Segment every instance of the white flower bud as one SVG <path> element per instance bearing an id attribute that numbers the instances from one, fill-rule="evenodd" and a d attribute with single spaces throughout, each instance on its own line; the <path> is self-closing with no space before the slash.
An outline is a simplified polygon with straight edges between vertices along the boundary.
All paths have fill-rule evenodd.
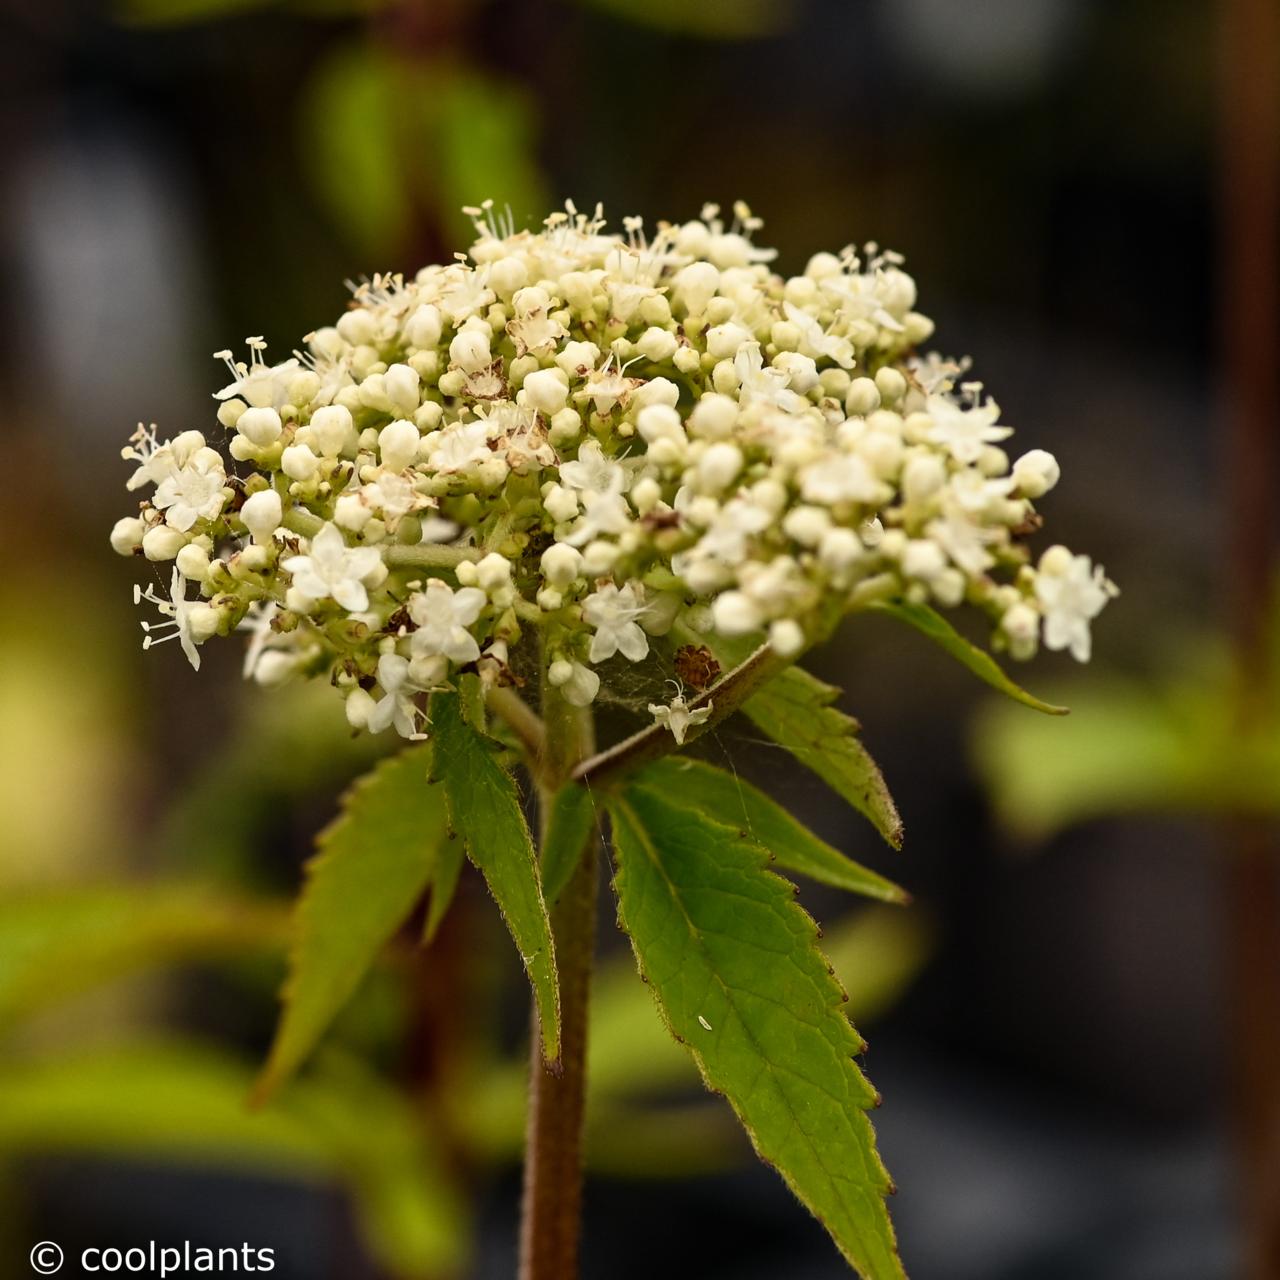
<path id="1" fill-rule="evenodd" d="M 945 462 L 939 455 L 930 453 L 918 453 L 909 459 L 904 467 L 902 479 L 903 495 L 908 503 L 922 503 L 942 489 L 946 481 L 947 473 Z"/>
<path id="2" fill-rule="evenodd" d="M 740 325 L 733 322 L 725 324 L 714 326 L 707 330 L 705 337 L 707 351 L 716 359 L 733 358 L 744 343 L 750 341 L 752 334 Z"/>
<path id="3" fill-rule="evenodd" d="M 564 408 L 568 397 L 568 379 L 560 369 L 540 369 L 526 376 L 520 394 L 525 404 L 550 418 Z"/>
<path id="4" fill-rule="evenodd" d="M 336 324 L 337 332 L 345 341 L 353 346 L 357 346 L 375 344 L 377 337 L 377 324 L 372 314 L 367 309 L 357 308 L 345 312 Z"/>
<path id="5" fill-rule="evenodd" d="M 232 398 L 221 403 L 217 411 L 217 419 L 221 425 L 230 430 L 234 429 L 240 417 L 247 408 L 245 402 L 237 398 Z"/>
<path id="6" fill-rule="evenodd" d="M 570 677 L 559 686 L 562 695 L 572 706 L 585 707 L 592 703 L 597 695 L 600 685 L 600 677 L 588 667 L 579 663 L 572 663 Z"/>
<path id="7" fill-rule="evenodd" d="M 547 675 L 549 683 L 554 687 L 560 688 L 573 677 L 573 664 L 564 659 L 556 659 L 549 665 Z"/>
<path id="8" fill-rule="evenodd" d="M 141 541 L 142 550 L 148 560 L 159 562 L 173 560 L 188 540 L 186 535 L 164 524 L 153 527 L 146 532 Z"/>
<path id="9" fill-rule="evenodd" d="M 829 530 L 822 538 L 819 549 L 819 558 L 824 567 L 835 572 L 845 571 L 853 567 L 865 552 L 861 541 L 853 530 L 841 526 Z"/>
<path id="10" fill-rule="evenodd" d="M 1060 468 L 1054 455 L 1044 450 L 1034 449 L 1023 455 L 1015 462 L 1012 473 L 1018 488 L 1028 499 L 1037 499 L 1050 490 L 1059 482 Z"/>
<path id="11" fill-rule="evenodd" d="M 512 302 L 517 315 L 528 315 L 545 310 L 551 305 L 551 298 L 545 290 L 538 286 L 530 286 L 519 290 L 514 296 Z"/>
<path id="12" fill-rule="evenodd" d="M 110 544 L 117 553 L 123 555 L 131 555 L 135 549 L 142 544 L 145 530 L 144 522 L 139 517 L 126 517 L 117 521 L 111 531 Z"/>
<path id="13" fill-rule="evenodd" d="M 1059 544 L 1050 547 L 1043 554 L 1039 562 L 1038 569 L 1040 574 L 1052 577 L 1065 576 L 1070 570 L 1074 561 L 1074 557 L 1068 548 Z"/>
<path id="14" fill-rule="evenodd" d="M 900 400 L 905 393 L 907 385 L 905 378 L 901 372 L 891 366 L 886 366 L 878 370 L 875 376 L 875 384 L 881 395 L 883 401 L 893 404 Z"/>
<path id="15" fill-rule="evenodd" d="M 728 487 L 741 471 L 744 460 L 741 451 L 736 445 L 726 442 L 718 442 L 710 446 L 698 461 L 697 468 L 699 480 L 704 487 L 714 492 L 719 492 Z"/>
<path id="16" fill-rule="evenodd" d="M 217 633 L 220 618 L 219 611 L 211 605 L 202 602 L 191 605 L 188 612 L 188 625 L 193 643 L 201 644 Z"/>
<path id="17" fill-rule="evenodd" d="M 587 544 L 583 553 L 583 571 L 587 577 L 603 577 L 611 571 L 621 551 L 616 544 L 597 539 Z"/>
<path id="18" fill-rule="evenodd" d="M 407 416 L 415 412 L 420 402 L 420 380 L 418 372 L 407 364 L 399 363 L 390 366 L 384 375 L 384 389 L 394 412 Z"/>
<path id="19" fill-rule="evenodd" d="M 280 526 L 282 518 L 282 502 L 278 493 L 271 489 L 258 492 L 247 498 L 240 512 L 240 517 L 248 529 L 255 543 L 262 545 L 269 543 L 276 529 Z"/>
<path id="20" fill-rule="evenodd" d="M 661 501 L 662 487 L 653 477 L 644 477 L 633 486 L 629 496 L 634 507 L 639 514 L 646 515 Z"/>
<path id="21" fill-rule="evenodd" d="M 292 479 L 302 482 L 308 481 L 315 475 L 318 468 L 318 459 L 307 445 L 293 444 L 284 449 L 281 458 L 281 470 Z"/>
<path id="22" fill-rule="evenodd" d="M 557 523 L 564 523 L 574 518 L 578 513 L 579 505 L 577 495 L 571 490 L 558 484 L 551 484 L 543 495 L 543 506 Z"/>
<path id="23" fill-rule="evenodd" d="M 822 508 L 809 505 L 794 507 L 783 519 L 783 530 L 789 537 L 805 546 L 816 547 L 831 526 L 830 515 Z"/>
<path id="24" fill-rule="evenodd" d="M 541 610 L 548 612 L 552 612 L 562 608 L 564 601 L 563 594 L 559 589 L 545 585 L 535 593 L 535 601 Z"/>
<path id="25" fill-rule="evenodd" d="M 298 673 L 299 666 L 297 656 L 286 651 L 278 649 L 268 649 L 260 655 L 254 667 L 253 678 L 257 684 L 263 687 L 278 687 L 286 683 Z M 357 688 L 356 692 L 365 692 Z"/>
<path id="26" fill-rule="evenodd" d="M 353 434 L 354 425 L 351 413 L 345 406 L 333 404 L 317 409 L 311 418 L 310 423 L 313 443 L 318 446 L 323 455 L 330 458 L 339 456 L 347 446 Z"/>
<path id="27" fill-rule="evenodd" d="M 673 407 L 663 404 L 650 404 L 639 411 L 636 420 L 637 431 L 647 443 L 652 444 L 661 439 L 666 439 L 681 443 L 687 443 L 685 433 L 679 414 Z"/>
<path id="28" fill-rule="evenodd" d="M 457 333 L 450 344 L 449 353 L 452 364 L 468 373 L 475 373 L 487 367 L 492 361 L 489 333 L 483 329 L 471 327 L 464 329 Z"/>
<path id="29" fill-rule="evenodd" d="M 282 422 L 279 414 L 273 407 L 246 408 L 235 423 L 236 431 L 252 444 L 260 448 L 274 443 L 282 433 Z"/>
<path id="30" fill-rule="evenodd" d="M 582 574 L 583 555 L 576 548 L 564 543 L 558 542 L 547 548 L 541 558 L 541 569 L 544 576 L 553 586 L 564 587 L 570 584 Z"/>
<path id="31" fill-rule="evenodd" d="M 511 584 L 512 564 L 508 559 L 496 552 L 491 552 L 480 560 L 476 565 L 476 581 L 479 588 L 491 594 Z"/>
<path id="32" fill-rule="evenodd" d="M 415 459 L 421 437 L 415 423 L 401 419 L 389 424 L 381 430 L 378 436 L 378 445 L 383 466 L 392 471 L 399 472 L 408 467 Z"/>
<path id="33" fill-rule="evenodd" d="M 344 706 L 347 720 L 351 728 L 358 731 L 369 729 L 370 718 L 376 707 L 376 703 L 371 694 L 362 688 L 356 687 L 347 695 Z"/>
<path id="34" fill-rule="evenodd" d="M 443 327 L 441 314 L 437 307 L 431 304 L 422 304 L 416 309 L 406 325 L 405 336 L 410 345 L 419 349 L 433 348 L 439 343 Z"/>
<path id="35" fill-rule="evenodd" d="M 947 565 L 945 554 L 938 544 L 928 539 L 917 539 L 909 542 L 901 555 L 901 570 L 908 576 L 929 581 L 938 575 Z"/>
<path id="36" fill-rule="evenodd" d="M 738 415 L 738 403 L 728 396 L 711 392 L 705 394 L 699 399 L 690 416 L 689 423 L 690 429 L 695 435 L 710 439 L 726 439 L 733 431 Z"/>
<path id="37" fill-rule="evenodd" d="M 719 595 L 712 605 L 715 630 L 723 635 L 732 636 L 749 634 L 759 629 L 763 621 L 758 605 L 741 591 L 731 590 Z"/>
<path id="38" fill-rule="evenodd" d="M 358 532 L 363 529 L 373 515 L 370 507 L 356 494 L 347 493 L 340 496 L 335 503 L 334 516 L 334 523 L 343 528 L 353 532 Z"/>
<path id="39" fill-rule="evenodd" d="M 805 636 L 803 630 L 797 622 L 791 619 L 779 619 L 772 623 L 769 629 L 769 644 L 782 658 L 794 658 L 805 648 Z"/>
<path id="40" fill-rule="evenodd" d="M 632 403 L 638 409 L 657 404 L 667 405 L 674 408 L 678 403 L 680 391 L 675 383 L 664 377 L 656 377 L 646 382 L 635 390 L 632 397 Z"/>
<path id="41" fill-rule="evenodd" d="M 209 566 L 209 555 L 206 549 L 197 543 L 192 542 L 183 547 L 178 553 L 175 559 L 175 565 L 185 578 L 195 581 L 203 581 L 208 574 Z"/>
<path id="42" fill-rule="evenodd" d="M 569 341 L 555 358 L 555 364 L 565 372 L 570 378 L 581 377 L 588 371 L 597 367 L 600 359 L 600 349 L 595 343 L 587 341 Z"/>
<path id="43" fill-rule="evenodd" d="M 676 352 L 678 345 L 677 337 L 664 328 L 652 327 L 644 332 L 636 343 L 636 350 L 650 360 L 658 364 L 670 359 Z"/>
<path id="44" fill-rule="evenodd" d="M 703 312 L 719 286 L 720 272 L 708 262 L 693 262 L 681 269 L 674 278 L 676 297 L 683 302 L 689 315 L 697 315 Z"/>

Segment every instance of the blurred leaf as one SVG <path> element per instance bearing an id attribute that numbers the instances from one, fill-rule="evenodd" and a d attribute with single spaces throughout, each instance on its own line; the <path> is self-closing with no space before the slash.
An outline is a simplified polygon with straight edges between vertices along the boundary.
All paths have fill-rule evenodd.
<path id="1" fill-rule="evenodd" d="M 466 1246 L 464 1205 L 444 1176 L 413 1105 L 362 1068 L 329 1059 L 312 1078 L 291 1088 L 268 1110 L 251 1114 L 243 1104 L 253 1078 L 248 1066 L 217 1049 L 164 1040 L 5 1063 L 0 1069 L 0 1155 L 7 1157 L 59 1151 L 148 1158 L 311 1180 L 342 1182 L 351 1190 L 362 1231 L 379 1262 L 393 1273 L 420 1275 L 454 1271 L 461 1263 Z"/>
<path id="2" fill-rule="evenodd" d="M 473 234 L 472 224 L 460 209 L 492 198 L 498 211 L 510 208 L 516 227 L 539 226 L 550 205 L 545 180 L 536 163 L 538 123 L 534 102 L 513 83 L 467 67 L 440 68 L 430 99 L 435 112 L 437 170 L 422 172 L 442 225 L 469 242 Z"/>
<path id="3" fill-rule="evenodd" d="M 435 774 L 443 782 L 453 836 L 463 839 L 469 856 L 485 878 L 512 935 L 534 989 L 548 1062 L 559 1057 L 559 990 L 549 918 L 539 882 L 536 856 L 513 779 L 494 759 L 487 742 L 463 718 L 457 695 L 437 695 L 431 700 L 431 721 L 435 748 Z"/>
<path id="4" fill-rule="evenodd" d="M 901 903 L 909 899 L 905 891 L 886 878 L 860 865 L 815 835 L 767 795 L 748 782 L 703 761 L 682 755 L 663 760 L 645 770 L 643 777 L 677 803 L 700 810 L 721 823 L 742 829 L 773 857 L 778 866 L 832 886 L 888 902 Z"/>
<path id="5" fill-rule="evenodd" d="M 240 957 L 247 949 L 275 949 L 284 945 L 288 915 L 281 906 L 227 894 L 211 887 L 191 883 L 133 883 L 23 892 L 0 900 L 0 1024 L 40 1009 L 93 986 L 145 968 L 222 956 Z"/>
<path id="6" fill-rule="evenodd" d="M 1014 832 L 1028 839 L 1043 839 L 1077 822 L 1113 814 L 1147 812 L 1207 814 L 1254 813 L 1266 816 L 1280 811 L 1280 725 L 1273 723 L 1251 738 L 1233 731 L 1226 687 L 1180 681 L 1161 688 L 1095 680 L 1077 691 L 1070 720 L 1053 724 L 1019 715 L 1004 707 L 990 707 L 976 723 L 974 754 L 1001 818 Z"/>
<path id="7" fill-rule="evenodd" d="M 571 782 L 559 790 L 552 800 L 547 831 L 541 852 L 543 894 L 549 906 L 554 905 L 581 859 L 596 822 L 595 802 L 591 792 L 587 787 Z"/>
<path id="8" fill-rule="evenodd" d="M 795 10 L 794 0 L 696 0 L 695 4 L 684 0 L 581 0 L 585 7 L 595 8 L 625 21 L 674 33 L 711 39 L 752 39 L 777 34 L 791 24 Z"/>
<path id="9" fill-rule="evenodd" d="M 417 212 L 431 215 L 437 227 L 453 236 L 472 237 L 471 221 L 460 209 L 492 198 L 500 212 L 509 205 L 519 226 L 540 222 L 548 205 L 545 185 L 536 163 L 536 114 L 532 100 L 508 81 L 443 59 L 412 61 L 372 45 L 342 46 L 318 67 L 307 87 L 302 110 L 303 152 L 314 187 L 354 244 L 365 254 L 381 256 L 403 252 Z"/>
<path id="10" fill-rule="evenodd" d="M 879 767 L 857 737 L 860 725 L 833 705 L 840 692 L 800 668 L 793 666 L 774 678 L 744 704 L 743 712 L 768 736 L 825 781 L 854 808 L 867 817 L 890 845 L 899 849 L 902 841 L 902 822 Z"/>
<path id="11" fill-rule="evenodd" d="M 300 119 L 303 135 L 301 154 L 315 188 L 354 245 L 365 254 L 384 255 L 401 250 L 412 219 L 413 205 L 408 173 L 415 164 L 427 164 L 430 156 L 421 135 L 415 101 L 416 85 L 407 97 L 398 85 L 395 64 L 369 46 L 343 43 L 314 71 L 303 90 Z"/>
<path id="12" fill-rule="evenodd" d="M 1051 704 L 1033 696 L 1010 679 L 990 655 L 962 637 L 945 618 L 927 605 L 901 601 L 879 603 L 871 607 L 877 612 L 886 614 L 918 630 L 967 668 L 981 680 L 1019 703 L 1050 715 L 1065 715 L 1069 708 Z"/>
<path id="13" fill-rule="evenodd" d="M 445 839 L 438 847 L 436 867 L 431 877 L 429 902 L 424 926 L 423 941 L 428 944 L 434 940 L 454 898 L 465 861 L 465 850 L 461 841 Z"/>
<path id="14" fill-rule="evenodd" d="M 787 883 L 766 869 L 764 853 L 727 827 L 676 804 L 640 776 L 611 805 L 621 920 L 671 1030 L 690 1050 L 708 1086 L 726 1095 L 759 1153 L 825 1225 L 845 1257 L 868 1280 L 900 1279 L 903 1273 L 884 1200 L 891 1183 L 879 1159 L 865 1109 L 875 1104 L 876 1094 L 853 1062 L 863 1045 L 844 1013 L 843 995 L 817 948 L 815 924 L 795 903 Z"/>
<path id="15" fill-rule="evenodd" d="M 436 849 L 446 833 L 443 797 L 428 784 L 430 746 L 408 748 L 358 781 L 344 798 L 341 815 L 317 838 L 318 852 L 308 865 L 307 878 L 297 907 L 289 976 L 283 992 L 283 1014 L 255 1096 L 261 1102 L 297 1069 L 358 985 L 365 972 L 424 892 L 435 864 Z"/>

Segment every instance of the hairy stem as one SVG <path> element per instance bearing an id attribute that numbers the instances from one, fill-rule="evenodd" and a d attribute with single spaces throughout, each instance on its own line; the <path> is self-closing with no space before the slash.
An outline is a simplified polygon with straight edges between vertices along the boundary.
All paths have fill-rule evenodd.
<path id="1" fill-rule="evenodd" d="M 561 1058 L 554 1070 L 546 1065 L 539 1051 L 541 1040 L 536 1007 L 532 1015 L 530 1085 L 519 1265 L 519 1280 L 577 1280 L 582 1188 L 582 1135 L 585 1098 L 588 1006 L 595 937 L 597 860 L 593 833 L 571 878 L 551 913 L 561 992 Z M 554 789 L 568 779 L 578 761 L 593 749 L 590 713 L 570 707 L 552 687 L 544 689 L 545 740 L 539 767 L 542 832 L 545 837 Z"/>

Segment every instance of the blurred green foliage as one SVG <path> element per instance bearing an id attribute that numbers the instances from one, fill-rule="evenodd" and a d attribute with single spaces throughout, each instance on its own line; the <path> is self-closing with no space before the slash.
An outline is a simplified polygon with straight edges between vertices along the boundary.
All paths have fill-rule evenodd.
<path id="1" fill-rule="evenodd" d="M 1015 835 L 1040 841 L 1078 822 L 1118 814 L 1153 813 L 1188 815 L 1269 815 L 1280 811 L 1280 707 L 1260 707 L 1252 730 L 1241 727 L 1233 674 L 1221 640 L 1207 636 L 1186 646 L 1180 659 L 1161 675 L 1143 681 L 1099 676 L 1058 690 L 1072 705 L 1072 715 L 1058 724 L 1012 714 L 1005 705 L 990 705 L 975 724 L 972 750 L 1000 818 Z"/>

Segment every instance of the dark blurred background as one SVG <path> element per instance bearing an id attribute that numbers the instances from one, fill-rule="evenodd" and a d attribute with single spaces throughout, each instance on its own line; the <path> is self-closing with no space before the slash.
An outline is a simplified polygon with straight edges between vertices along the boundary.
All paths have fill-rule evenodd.
<path id="1" fill-rule="evenodd" d="M 265 3 L 261 0 L 123 0 L 118 9 L 64 0 L 9 0 L 0 38 L 0 390 L 9 461 L 5 497 L 0 888 L 67 921 L 56 896 L 121 884 L 126 918 L 147 888 L 190 876 L 257 903 L 288 893 L 338 784 L 362 763 L 326 700 L 290 735 L 238 680 L 236 652 L 208 653 L 198 678 L 168 650 L 143 656 L 129 600 L 132 572 L 108 550 L 105 533 L 127 506 L 119 448 L 138 420 L 209 430 L 219 369 L 207 353 L 263 333 L 278 357 L 345 305 L 344 278 L 435 261 L 468 243 L 459 206 L 493 196 L 533 226 L 566 196 L 610 214 L 686 219 L 707 200 L 747 199 L 790 272 L 814 251 L 872 239 L 904 252 L 944 353 L 969 353 L 1025 446 L 1053 450 L 1065 480 L 1042 505 L 1052 538 L 1096 555 L 1124 592 L 1097 625 L 1094 672 L 1080 685 L 1058 654 L 1021 673 L 1037 692 L 1122 685 L 1159 692 L 1213 647 L 1225 542 L 1216 343 L 1217 6 L 1198 0 L 568 0 Z M 787 795 L 832 841 L 894 875 L 916 895 L 912 925 L 887 927 L 893 995 L 870 1028 L 867 1068 L 886 1100 L 877 1117 L 904 1259 L 916 1280 L 1204 1280 L 1241 1274 L 1243 1251 L 1229 1133 L 1222 851 L 1200 813 L 1106 815 L 1021 838 L 998 823 L 971 750 L 986 693 L 917 639 L 875 620 L 847 630 L 814 664 L 842 687 L 907 821 L 906 852 L 892 856 L 813 779 L 787 777 Z M 129 979 L 83 993 L 84 977 L 48 978 L 68 999 L 3 1024 L 13 1088 L 0 1104 L 4 1274 L 20 1275 L 31 1242 L 274 1241 L 280 1274 L 307 1278 L 511 1274 L 518 1181 L 514 1140 L 451 1163 L 472 1217 L 448 1264 L 404 1262 L 433 1255 L 369 1247 L 369 1215 L 352 1208 L 347 1147 L 313 1161 L 254 1151 L 214 1139 L 245 1122 L 231 1106 L 194 1125 L 161 1060 L 103 1062 L 141 1026 L 213 1047 L 232 1093 L 269 1036 L 280 957 L 274 922 L 242 944 L 223 935 L 167 968 L 110 960 Z M 777 1181 L 729 1140 L 721 1163 L 680 1154 L 641 1175 L 617 1149 L 587 1187 L 586 1276 L 829 1277 L 845 1274 L 833 1249 Z M 420 1086 L 447 1117 L 448 998 L 486 1001 L 485 1034 L 516 1073 L 523 997 L 473 883 L 444 942 L 453 988 L 426 964 L 421 1000 L 372 991 L 345 1044 L 403 1099 Z M 715 744 L 749 774 L 781 765 L 730 729 Z M 15 914 L 24 953 L 52 958 L 75 946 L 51 924 L 39 945 Z M 103 1116 L 174 1095 L 174 1122 Z M 846 904 L 805 890 L 819 916 L 837 917 Z M 65 1065 L 61 1098 L 36 1087 Z"/>

